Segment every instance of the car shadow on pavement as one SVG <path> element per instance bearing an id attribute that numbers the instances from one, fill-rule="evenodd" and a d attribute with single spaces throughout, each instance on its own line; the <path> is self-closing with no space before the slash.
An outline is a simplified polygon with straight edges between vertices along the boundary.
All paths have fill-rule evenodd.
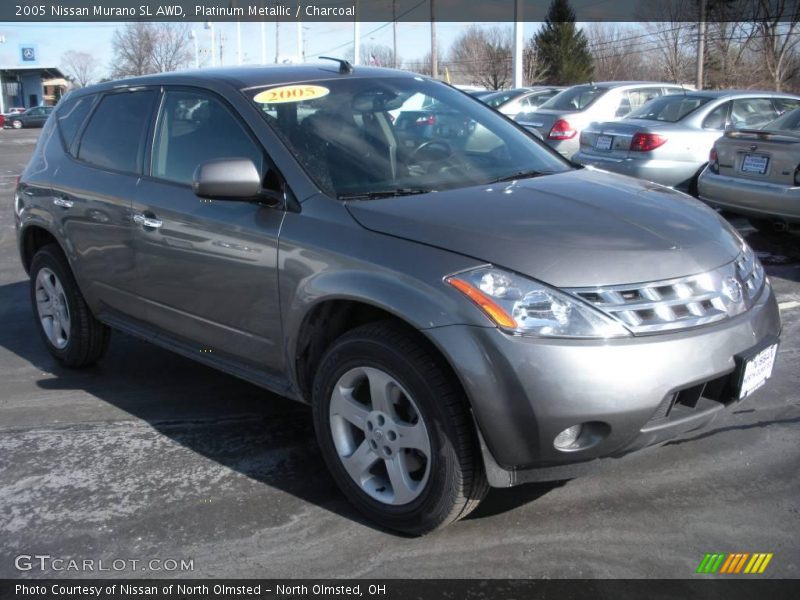
<path id="1" fill-rule="evenodd" d="M 339 491 L 326 469 L 315 440 L 309 407 L 275 395 L 248 383 L 122 333 L 113 332 L 108 353 L 95 367 L 77 370 L 63 368 L 49 355 L 35 328 L 29 301 L 27 280 L 0 286 L 0 318 L 5 325 L 0 330 L 0 347 L 17 356 L 3 356 L 0 368 L 27 372 L 14 386 L 15 402 L 27 404 L 24 399 L 30 396 L 31 411 L 42 391 L 63 392 L 70 404 L 84 404 L 83 412 L 67 404 L 54 417 L 35 415 L 36 422 L 46 427 L 70 423 L 87 424 L 102 429 L 131 417 L 144 422 L 155 431 L 183 447 L 248 478 L 376 530 L 384 531 L 362 517 Z M 559 484 L 534 484 L 510 490 L 493 490 L 472 518 L 484 518 L 511 510 L 548 492 Z M 107 405 L 98 407 L 95 397 Z"/>

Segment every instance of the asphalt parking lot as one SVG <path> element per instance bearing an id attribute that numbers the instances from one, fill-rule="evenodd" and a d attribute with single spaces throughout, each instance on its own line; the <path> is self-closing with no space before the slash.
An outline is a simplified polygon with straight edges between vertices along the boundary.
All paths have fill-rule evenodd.
<path id="1" fill-rule="evenodd" d="M 106 575 L 200 577 L 600 577 L 691 578 L 706 552 L 771 552 L 775 555 L 763 577 L 800 578 L 800 237 L 765 236 L 736 221 L 761 256 L 779 298 L 784 325 L 782 343 L 770 386 L 709 427 L 672 443 L 612 461 L 593 474 L 571 481 L 494 491 L 472 517 L 430 537 L 411 539 L 375 529 L 353 510 L 328 477 L 314 441 L 309 410 L 253 386 L 117 332 L 101 365 L 85 371 L 63 370 L 50 358 L 33 327 L 26 276 L 17 257 L 12 211 L 14 181 L 32 151 L 38 130 L 0 130 L 0 578 Z M 140 560 L 139 566 L 108 572 L 17 570 L 14 557 L 37 554 L 76 560 Z M 151 571 L 140 565 L 152 559 L 193 560 L 193 571 Z"/>

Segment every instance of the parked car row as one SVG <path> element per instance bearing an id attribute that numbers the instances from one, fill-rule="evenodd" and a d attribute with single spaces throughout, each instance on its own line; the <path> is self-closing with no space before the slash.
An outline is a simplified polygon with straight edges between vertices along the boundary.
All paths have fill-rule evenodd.
<path id="1" fill-rule="evenodd" d="M 716 207 L 748 216 L 755 226 L 763 230 L 787 229 L 800 220 L 800 110 L 800 96 L 787 93 L 745 90 L 698 91 L 674 84 L 654 82 L 602 82 L 577 85 L 557 93 L 530 112 L 520 112 L 514 117 L 517 122 L 562 155 L 581 165 L 643 179 L 685 191 Z M 486 103 L 509 115 L 514 111 L 503 108 L 504 104 L 522 96 L 521 89 L 478 96 Z"/>

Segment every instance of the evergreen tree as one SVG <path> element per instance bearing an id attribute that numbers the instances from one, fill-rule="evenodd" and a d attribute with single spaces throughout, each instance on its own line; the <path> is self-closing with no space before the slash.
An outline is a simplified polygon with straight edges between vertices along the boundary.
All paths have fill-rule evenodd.
<path id="1" fill-rule="evenodd" d="M 535 34 L 531 42 L 547 73 L 546 82 L 553 85 L 568 85 L 587 82 L 592 79 L 594 68 L 588 41 L 583 31 L 576 27 L 575 13 L 570 6 L 568 0 L 552 0 L 545 22 L 541 30 Z"/>

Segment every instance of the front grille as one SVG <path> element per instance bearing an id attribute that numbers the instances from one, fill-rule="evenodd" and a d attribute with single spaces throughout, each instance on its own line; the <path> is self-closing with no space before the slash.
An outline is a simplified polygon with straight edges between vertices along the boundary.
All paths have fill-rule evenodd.
<path id="1" fill-rule="evenodd" d="M 573 289 L 567 290 L 590 303 L 608 315 L 620 321 L 635 334 L 647 334 L 694 327 L 727 319 L 748 310 L 759 296 L 765 280 L 763 268 L 750 248 L 745 246 L 735 260 L 715 270 L 681 278 L 636 284 Z"/>

